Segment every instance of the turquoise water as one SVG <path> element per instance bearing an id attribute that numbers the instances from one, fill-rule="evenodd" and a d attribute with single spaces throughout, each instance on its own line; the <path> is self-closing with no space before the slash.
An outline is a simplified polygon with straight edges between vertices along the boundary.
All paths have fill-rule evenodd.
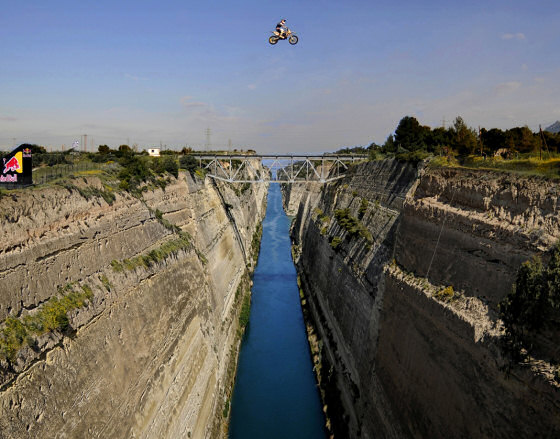
<path id="1" fill-rule="evenodd" d="M 231 407 L 230 438 L 239 439 L 265 438 L 269 439 L 326 438 L 324 427 L 325 421 L 313 370 L 300 303 L 295 269 L 291 257 L 289 233 L 290 220 L 282 210 L 280 186 L 272 183 L 269 191 L 267 213 L 264 221 L 260 255 L 253 279 L 251 316 L 241 348 L 237 375 Z"/>

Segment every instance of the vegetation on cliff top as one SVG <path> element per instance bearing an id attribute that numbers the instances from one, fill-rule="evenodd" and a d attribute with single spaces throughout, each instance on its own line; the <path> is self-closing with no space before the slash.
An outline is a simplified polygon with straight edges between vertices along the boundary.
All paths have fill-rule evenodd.
<path id="1" fill-rule="evenodd" d="M 429 157 L 440 157 L 431 162 L 432 166 L 456 166 L 517 172 L 556 178 L 560 177 L 560 133 L 545 132 L 533 132 L 526 126 L 503 130 L 496 128 L 474 130 L 459 115 L 450 126 L 433 128 L 420 124 L 417 119 L 411 116 L 405 116 L 400 121 L 394 132 L 390 134 L 383 145 L 373 143 L 366 147 L 342 148 L 337 153 L 348 153 L 369 154 L 370 160 L 376 160 L 388 157 L 393 157 L 400 161 L 417 163 Z"/>

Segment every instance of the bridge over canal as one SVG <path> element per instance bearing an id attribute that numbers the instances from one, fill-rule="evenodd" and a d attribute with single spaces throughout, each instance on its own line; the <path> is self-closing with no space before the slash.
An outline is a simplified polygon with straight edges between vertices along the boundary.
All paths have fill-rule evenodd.
<path id="1" fill-rule="evenodd" d="M 199 162 L 200 167 L 209 170 L 209 176 L 215 179 L 235 183 L 309 183 L 314 182 L 327 183 L 344 177 L 349 164 L 366 160 L 367 155 L 348 155 L 326 154 L 321 155 L 305 154 L 213 154 L 192 154 Z M 266 168 L 266 172 L 260 172 L 262 168 Z"/>

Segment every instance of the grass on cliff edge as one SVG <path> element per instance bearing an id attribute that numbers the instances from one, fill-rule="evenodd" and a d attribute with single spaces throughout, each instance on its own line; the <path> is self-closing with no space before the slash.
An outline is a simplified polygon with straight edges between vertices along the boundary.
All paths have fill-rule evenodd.
<path id="1" fill-rule="evenodd" d="M 12 361 L 16 358 L 18 351 L 25 345 L 34 346 L 36 342 L 34 337 L 39 336 L 47 332 L 51 332 L 56 330 L 63 331 L 67 329 L 69 324 L 67 313 L 74 309 L 83 307 L 87 301 L 93 297 L 93 293 L 90 287 L 86 285 L 81 286 L 81 291 L 75 291 L 73 285 L 69 285 L 58 290 L 59 296 L 52 297 L 40 307 L 36 313 L 16 318 L 11 316 L 6 319 L 0 334 L 0 357 Z"/>
<path id="2" fill-rule="evenodd" d="M 432 158 L 429 162 L 429 166 L 434 167 L 445 167 L 487 170 L 506 172 L 529 176 L 539 176 L 554 179 L 560 178 L 560 156 L 557 154 L 547 154 L 545 159 L 540 160 L 538 156 L 530 155 L 525 155 L 518 158 L 508 160 L 500 157 L 489 157 L 485 159 L 479 156 L 468 156 L 460 162 L 454 157 L 449 158 L 444 156 L 436 157 Z"/>

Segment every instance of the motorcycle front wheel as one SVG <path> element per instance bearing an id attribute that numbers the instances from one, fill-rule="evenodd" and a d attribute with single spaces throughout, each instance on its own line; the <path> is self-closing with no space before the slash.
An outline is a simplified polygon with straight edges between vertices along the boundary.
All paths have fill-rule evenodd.
<path id="1" fill-rule="evenodd" d="M 298 40 L 298 37 L 295 35 L 291 35 L 289 38 L 289 43 L 293 45 L 297 44 Z"/>
<path id="2" fill-rule="evenodd" d="M 278 42 L 278 38 L 274 36 L 270 36 L 268 42 L 272 45 L 276 44 Z"/>

